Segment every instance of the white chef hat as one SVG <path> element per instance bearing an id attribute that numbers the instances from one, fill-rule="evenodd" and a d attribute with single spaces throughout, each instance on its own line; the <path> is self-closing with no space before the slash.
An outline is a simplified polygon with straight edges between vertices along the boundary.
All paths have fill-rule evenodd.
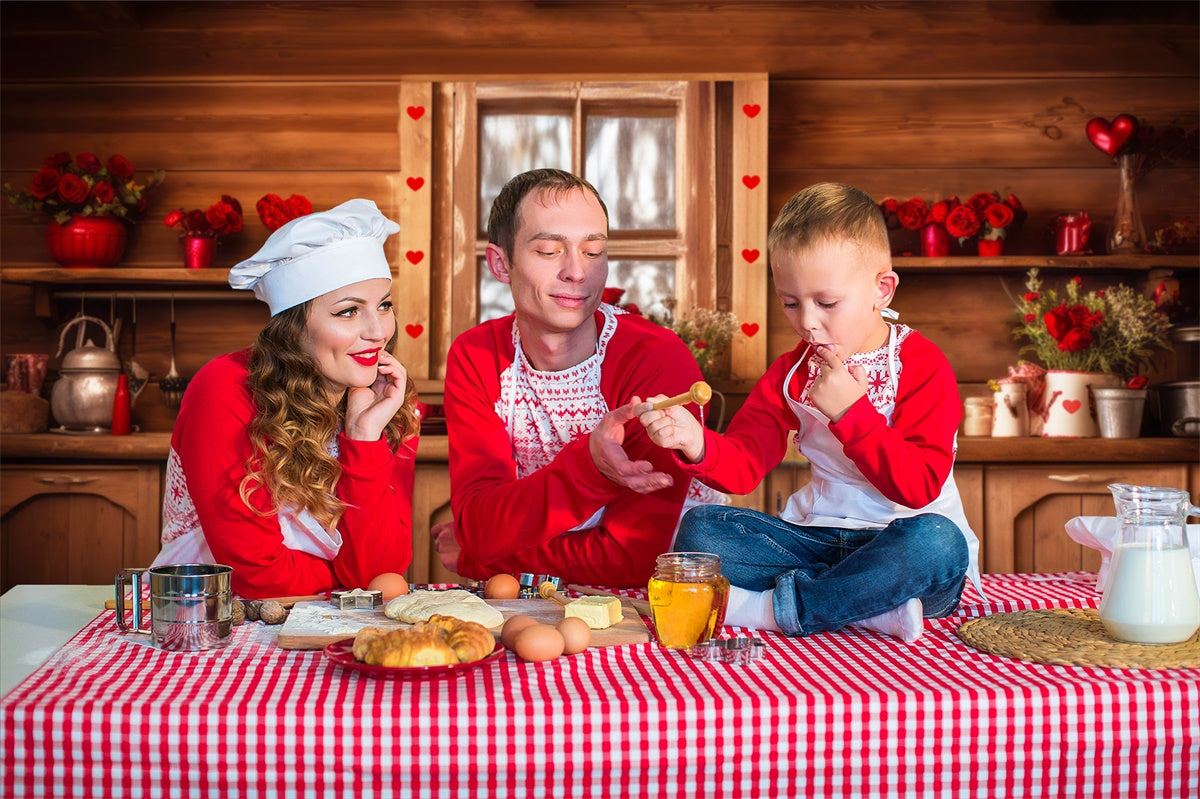
<path id="1" fill-rule="evenodd" d="M 391 271 L 383 251 L 383 244 L 387 237 L 399 231 L 399 225 L 382 214 L 373 201 L 362 199 L 352 199 L 327 211 L 314 213 L 293 219 L 272 233 L 257 253 L 233 267 L 227 280 L 233 289 L 252 289 L 257 297 L 268 304 L 272 316 L 335 289 L 368 279 L 391 277 Z"/>

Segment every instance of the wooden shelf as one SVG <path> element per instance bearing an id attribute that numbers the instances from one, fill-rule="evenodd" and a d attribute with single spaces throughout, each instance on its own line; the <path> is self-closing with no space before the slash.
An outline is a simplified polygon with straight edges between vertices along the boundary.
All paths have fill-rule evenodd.
<path id="1" fill-rule="evenodd" d="M 32 284 L 134 286 L 145 286 L 149 284 L 207 287 L 216 286 L 228 286 L 229 269 L 221 268 L 199 269 L 187 269 L 179 266 L 146 268 L 72 268 L 40 266 L 13 266 L 0 269 L 0 281 L 9 283 Z"/>
<path id="2" fill-rule="evenodd" d="M 894 257 L 895 266 L 912 271 L 1023 271 L 1033 267 L 1052 269 L 1149 271 L 1155 269 L 1200 268 L 1200 255 L 1147 255 L 1122 256 L 1097 255 L 1081 256 L 1051 256 L 1021 255 L 994 257 L 955 256 L 939 258 L 911 257 Z M 0 269 L 0 282 L 30 284 L 131 285 L 144 286 L 148 284 L 206 287 L 227 285 L 229 269 L 220 267 L 205 269 L 187 269 L 177 265 L 168 265 L 139 268 L 68 268 L 27 263 L 11 264 Z"/>
<path id="3" fill-rule="evenodd" d="M 1116 270 L 1147 271 L 1158 269 L 1200 268 L 1200 255 L 1156 255 L 1124 255 L 1047 256 L 1021 255 L 993 257 L 957 256 L 936 258 L 916 257 L 893 257 L 893 263 L 899 268 L 910 271 L 1023 271 L 1033 267 L 1052 269 L 1068 269 L 1080 271 L 1097 270 Z"/>

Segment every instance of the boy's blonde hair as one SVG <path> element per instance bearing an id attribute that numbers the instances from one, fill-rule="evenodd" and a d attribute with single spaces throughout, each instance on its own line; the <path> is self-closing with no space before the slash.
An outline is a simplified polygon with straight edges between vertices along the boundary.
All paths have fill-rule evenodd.
<path id="1" fill-rule="evenodd" d="M 890 258 L 890 248 L 886 223 L 882 213 L 873 199 L 863 191 L 848 185 L 828 182 L 810 185 L 794 195 L 780 211 L 771 228 L 768 239 L 768 252 L 772 257 L 797 252 L 822 241 L 831 240 L 850 240 L 866 251 L 874 250 Z"/>

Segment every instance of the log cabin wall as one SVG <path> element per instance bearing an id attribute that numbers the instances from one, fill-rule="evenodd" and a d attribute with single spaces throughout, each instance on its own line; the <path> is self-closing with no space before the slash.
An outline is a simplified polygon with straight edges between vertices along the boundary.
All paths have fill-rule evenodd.
<path id="1" fill-rule="evenodd" d="M 986 190 L 1017 193 L 1030 213 L 1025 226 L 1006 243 L 1009 254 L 1052 254 L 1049 222 L 1062 211 L 1088 210 L 1096 221 L 1092 242 L 1101 243 L 1117 190 L 1116 167 L 1084 137 L 1086 120 L 1128 113 L 1155 127 L 1178 125 L 1195 133 L 1200 115 L 1200 40 L 1196 3 L 958 2 L 947 3 L 664 2 L 6 3 L 0 8 L 0 170 L 5 181 L 24 186 L 45 156 L 59 150 L 123 154 L 143 170 L 165 169 L 168 179 L 150 195 L 150 216 L 133 229 L 122 267 L 181 265 L 177 234 L 159 223 L 169 208 L 204 208 L 224 193 L 239 197 L 247 210 L 246 230 L 221 244 L 216 264 L 227 268 L 255 250 L 268 234 L 254 215 L 253 202 L 265 193 L 303 193 L 320 209 L 354 196 L 368 196 L 392 213 L 399 206 L 404 162 L 397 131 L 404 111 L 401 82 L 606 76 L 641 77 L 766 73 L 769 77 L 769 217 L 799 188 L 822 179 L 853 183 L 875 196 L 940 198 Z M 1019 294 L 1023 273 L 968 270 L 904 273 L 896 304 L 904 320 L 941 344 L 967 388 L 1000 375 L 1016 358 L 1007 290 Z M 188 376 L 214 355 L 247 345 L 266 318 L 265 306 L 249 300 L 190 300 L 177 302 L 179 367 Z M 4 283 L 0 329 L 4 352 L 54 352 L 60 328 L 85 302 L 60 295 L 40 309 L 30 286 Z M 1148 232 L 1199 212 L 1195 149 L 1151 172 L 1138 186 Z M 42 219 L 4 204 L 0 216 L 3 267 L 48 265 Z M 168 370 L 168 303 L 161 298 L 138 305 L 137 359 L 159 376 Z M 144 430 L 170 430 L 173 418 L 152 385 L 135 407 L 135 421 Z M 771 300 L 765 326 L 771 358 L 794 345 L 794 336 Z M 121 301 L 115 311 L 126 320 L 121 352 L 129 357 L 129 305 Z M 85 304 L 90 313 L 108 318 L 109 300 L 95 296 Z M 1085 275 L 1093 287 L 1121 277 L 1100 270 Z M 1196 297 L 1196 274 L 1182 274 L 1186 296 Z M 444 298 L 434 291 L 429 311 L 435 324 Z M 1178 367 L 1167 358 L 1162 378 L 1173 377 Z"/>

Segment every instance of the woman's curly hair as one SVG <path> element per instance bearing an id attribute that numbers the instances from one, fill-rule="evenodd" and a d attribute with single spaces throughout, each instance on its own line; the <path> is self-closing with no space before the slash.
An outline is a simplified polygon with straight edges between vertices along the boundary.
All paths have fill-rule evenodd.
<path id="1" fill-rule="evenodd" d="M 335 528 L 346 509 L 334 491 L 342 471 L 339 461 L 327 452 L 342 424 L 346 401 L 344 395 L 336 406 L 331 405 L 315 360 L 303 349 L 302 340 L 311 301 L 276 314 L 264 327 L 253 346 L 248 371 L 248 385 L 257 410 L 248 430 L 254 451 L 247 464 L 247 473 L 238 489 L 242 500 L 251 508 L 250 498 L 256 490 L 267 489 L 275 512 L 285 507 L 307 510 L 327 531 Z M 417 393 L 412 380 L 407 381 L 404 404 L 383 432 L 393 452 L 419 429 L 419 421 L 415 408 Z M 389 351 L 395 340 L 395 335 L 387 344 Z"/>

